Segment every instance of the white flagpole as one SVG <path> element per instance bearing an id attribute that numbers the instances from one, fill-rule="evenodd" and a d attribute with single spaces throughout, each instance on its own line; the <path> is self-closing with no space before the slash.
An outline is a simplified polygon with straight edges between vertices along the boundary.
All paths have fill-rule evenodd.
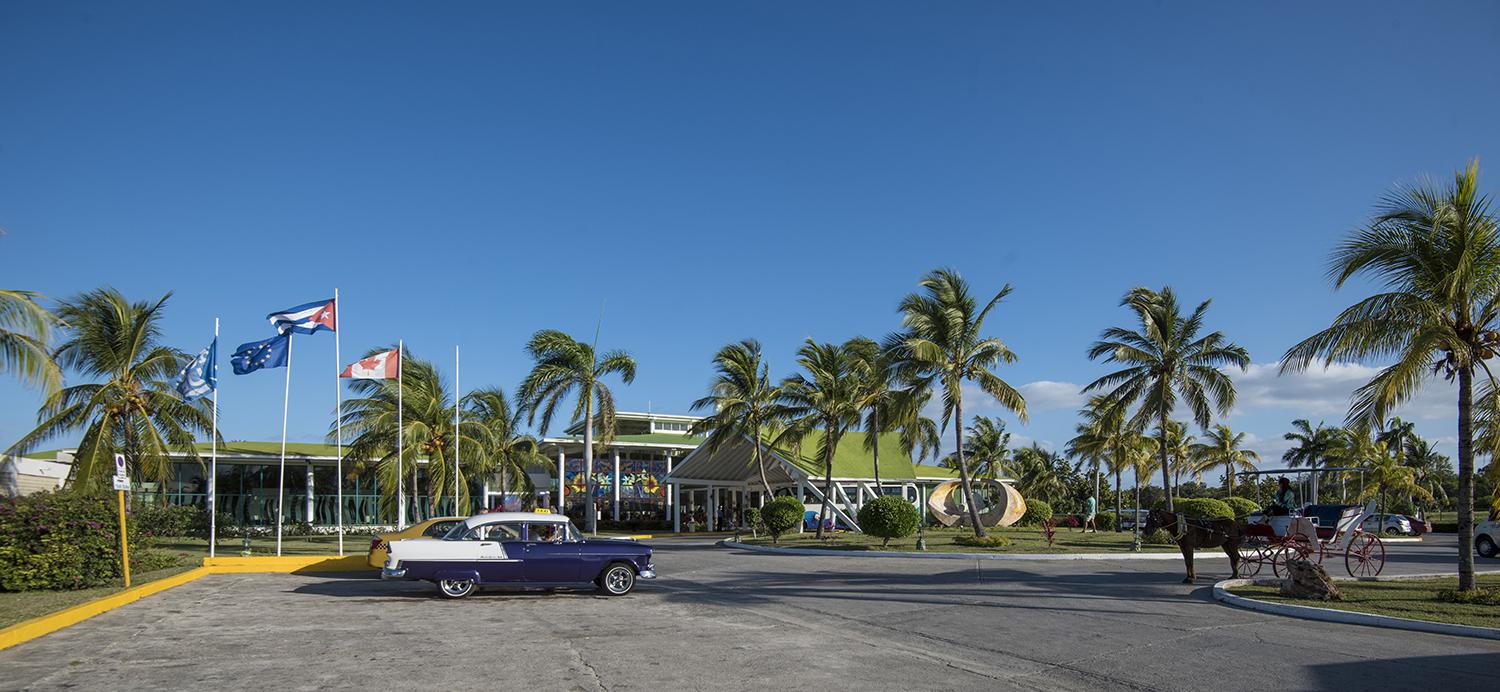
<path id="1" fill-rule="evenodd" d="M 216 465 L 217 457 L 217 381 L 212 389 L 211 431 L 211 463 L 207 505 L 210 515 L 209 557 L 215 557 L 216 531 L 216 493 L 217 469 Z M 215 317 L 213 353 L 214 372 L 210 374 L 217 376 L 217 339 L 219 335 L 219 318 Z"/>
<path id="2" fill-rule="evenodd" d="M 336 448 L 337 452 L 336 467 L 338 548 L 340 557 L 344 556 L 344 531 L 342 517 L 343 506 L 342 501 L 342 454 L 341 403 L 342 385 L 339 376 L 342 365 L 339 346 L 340 342 L 339 333 L 342 325 L 339 319 L 339 291 L 335 287 L 333 312 L 335 327 L 335 372 L 336 394 Z"/>
<path id="3" fill-rule="evenodd" d="M 398 450 L 398 471 L 397 478 L 398 530 L 404 529 L 406 525 L 406 509 L 404 503 L 404 491 L 403 486 L 404 480 L 404 409 L 403 398 L 404 340 L 398 340 L 398 429 L 396 443 Z"/>
<path id="4" fill-rule="evenodd" d="M 461 388 L 459 384 L 459 347 L 455 344 L 455 403 L 453 479 L 454 486 L 453 493 L 454 504 L 453 509 L 454 515 L 458 514 L 459 480 L 459 447 L 460 443 L 459 426 L 459 405 L 461 398 Z"/>
<path id="5" fill-rule="evenodd" d="M 287 413 L 288 415 L 290 374 L 292 363 L 292 332 L 287 332 L 287 351 L 286 376 L 284 394 L 283 421 L 280 458 L 280 467 L 278 484 L 277 517 L 277 538 L 276 545 L 277 557 L 282 555 L 283 509 L 286 447 Z"/>

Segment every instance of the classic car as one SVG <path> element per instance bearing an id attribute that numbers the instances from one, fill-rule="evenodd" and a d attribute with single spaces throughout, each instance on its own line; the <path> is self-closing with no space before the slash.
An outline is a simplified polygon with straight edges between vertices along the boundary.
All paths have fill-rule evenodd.
<path id="1" fill-rule="evenodd" d="M 1474 543 L 1475 551 L 1481 556 L 1487 558 L 1495 558 L 1500 557 L 1500 521 L 1485 521 L 1475 525 L 1475 534 Z"/>
<path id="2" fill-rule="evenodd" d="M 497 512 L 471 516 L 440 538 L 423 537 L 393 541 L 381 578 L 429 581 L 437 585 L 442 596 L 462 599 L 486 584 L 528 587 L 575 587 L 593 585 L 607 595 L 618 596 L 631 592 L 637 579 L 655 578 L 651 547 L 629 540 L 585 538 L 565 515 L 518 512 Z"/>
<path id="3" fill-rule="evenodd" d="M 392 542 L 408 538 L 425 537 L 439 538 L 445 535 L 457 524 L 463 521 L 467 517 L 435 517 L 412 525 L 398 532 L 379 534 L 373 537 L 367 556 L 367 562 L 372 568 L 379 569 L 383 567 L 387 557 L 388 545 Z"/>

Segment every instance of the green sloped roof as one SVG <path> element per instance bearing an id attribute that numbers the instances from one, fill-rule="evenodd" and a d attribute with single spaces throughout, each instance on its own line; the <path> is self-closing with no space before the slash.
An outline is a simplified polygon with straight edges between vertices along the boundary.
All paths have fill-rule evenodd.
<path id="1" fill-rule="evenodd" d="M 915 475 L 919 477 L 939 477 L 956 479 L 960 477 L 959 471 L 940 466 L 919 464 L 914 466 Z"/>
<path id="2" fill-rule="evenodd" d="M 840 440 L 833 459 L 833 476 L 844 478 L 874 478 L 874 457 L 871 451 L 865 448 L 866 432 L 847 432 Z M 883 433 L 879 435 L 880 473 L 881 479 L 914 479 L 915 475 L 910 455 L 902 448 L 898 433 Z M 824 472 L 824 460 L 819 456 L 824 434 L 822 430 L 815 430 L 801 441 L 800 458 L 792 454 L 785 445 L 776 448 L 778 453 L 811 476 L 822 476 Z"/>
<path id="3" fill-rule="evenodd" d="M 217 448 L 220 454 L 270 455 L 279 456 L 281 449 L 281 442 L 226 441 Z M 334 457 L 338 455 L 336 445 L 309 443 L 298 443 L 288 442 L 286 446 L 288 456 L 315 456 Z M 212 446 L 207 442 L 195 444 L 200 454 L 209 454 Z"/>

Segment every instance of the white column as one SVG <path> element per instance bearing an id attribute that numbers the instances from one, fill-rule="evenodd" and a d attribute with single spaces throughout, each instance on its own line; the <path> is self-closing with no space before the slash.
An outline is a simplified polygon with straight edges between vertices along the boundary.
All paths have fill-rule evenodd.
<path id="1" fill-rule="evenodd" d="M 612 484 L 612 517 L 614 521 L 619 521 L 620 517 L 620 501 L 621 489 L 620 466 L 620 455 L 618 449 L 612 449 L 612 463 L 613 467 Z"/>
<path id="2" fill-rule="evenodd" d="M 477 508 L 479 513 L 486 512 L 489 510 L 489 501 L 490 487 L 487 478 L 483 484 L 483 493 L 481 502 Z M 501 503 L 503 511 L 504 499 L 504 495 L 502 492 L 502 501 Z"/>
<path id="3" fill-rule="evenodd" d="M 672 502 L 670 507 L 673 525 L 673 533 L 681 533 L 681 509 L 680 504 Z M 669 484 L 669 503 L 671 497 L 680 495 L 679 483 L 674 482 Z"/>
<path id="4" fill-rule="evenodd" d="M 677 483 L 668 483 L 666 490 L 666 501 L 668 513 L 674 514 L 674 532 L 675 530 L 675 520 L 677 487 Z M 666 469 L 669 476 L 673 469 L 673 459 L 669 454 L 666 459 Z"/>
<path id="5" fill-rule="evenodd" d="M 557 467 L 558 482 L 556 494 L 556 506 L 555 511 L 558 513 L 565 513 L 565 450 L 560 444 L 558 448 Z"/>
<path id="6" fill-rule="evenodd" d="M 305 510 L 305 521 L 310 524 L 314 521 L 315 508 L 314 493 L 314 468 L 312 463 L 308 462 L 305 467 L 306 487 Z"/>

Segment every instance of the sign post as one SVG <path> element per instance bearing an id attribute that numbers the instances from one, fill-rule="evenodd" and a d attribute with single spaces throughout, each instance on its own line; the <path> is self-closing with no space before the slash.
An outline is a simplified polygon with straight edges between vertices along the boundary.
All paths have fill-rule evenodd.
<path id="1" fill-rule="evenodd" d="M 113 478 L 113 487 L 117 492 L 121 555 L 125 588 L 129 588 L 131 584 L 125 509 L 125 491 L 129 489 L 129 480 L 126 468 L 125 458 L 123 454 L 114 454 L 116 474 Z"/>

